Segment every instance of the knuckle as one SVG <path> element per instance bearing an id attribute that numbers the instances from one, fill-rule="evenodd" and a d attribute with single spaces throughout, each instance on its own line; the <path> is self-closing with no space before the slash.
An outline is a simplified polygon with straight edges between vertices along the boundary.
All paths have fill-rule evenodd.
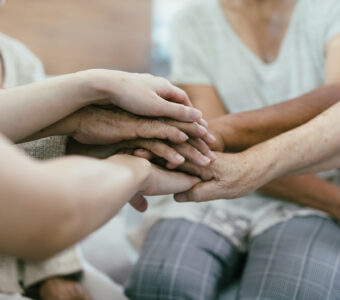
<path id="1" fill-rule="evenodd" d="M 164 133 L 169 137 L 174 137 L 179 138 L 181 134 L 181 131 L 175 127 L 173 127 L 168 125 L 164 125 Z"/>
<path id="2" fill-rule="evenodd" d="M 149 147 L 153 149 L 153 151 L 155 151 L 159 153 L 164 151 L 165 146 L 162 142 L 155 140 L 147 140 L 146 142 L 148 143 Z"/>
<path id="3" fill-rule="evenodd" d="M 153 140 L 146 139 L 148 140 L 144 140 L 140 141 L 140 145 L 146 148 L 147 149 L 152 149 L 157 148 L 157 143 Z"/>
<path id="4" fill-rule="evenodd" d="M 189 200 L 195 202 L 200 202 L 201 193 L 199 193 L 198 189 L 193 189 L 190 193 L 189 191 L 188 198 Z"/>
<path id="5" fill-rule="evenodd" d="M 178 105 L 178 116 L 182 119 L 183 119 L 187 118 L 188 114 L 188 112 L 187 108 L 184 106 L 176 104 Z"/>
<path id="6" fill-rule="evenodd" d="M 169 86 L 170 84 L 170 82 L 166 79 L 162 77 L 158 76 L 156 77 L 159 82 L 164 86 Z"/>

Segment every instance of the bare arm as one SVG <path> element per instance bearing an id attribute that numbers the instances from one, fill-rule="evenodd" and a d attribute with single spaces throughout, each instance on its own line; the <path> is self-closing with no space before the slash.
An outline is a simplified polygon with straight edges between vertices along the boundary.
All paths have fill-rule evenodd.
<path id="1" fill-rule="evenodd" d="M 241 151 L 286 131 L 294 128 L 310 120 L 340 100 L 340 85 L 335 83 L 340 82 L 339 72 L 335 71 L 337 65 L 335 62 L 339 57 L 339 46 L 331 44 L 328 48 L 327 55 L 327 83 L 335 85 L 325 87 L 293 100 L 259 110 L 241 113 L 233 115 L 225 115 L 210 122 L 209 126 L 216 135 L 218 142 L 214 150 L 223 151 Z M 334 215 L 339 216 L 339 212 L 336 208 L 340 202 L 339 198 L 340 192 L 339 188 L 313 175 L 304 175 L 306 176 L 289 177 L 282 179 L 278 179 L 273 182 L 266 185 L 259 190 L 265 194 L 270 195 L 297 203 L 321 209 Z M 200 106 L 201 100 L 196 101 L 191 97 L 194 105 L 198 104 L 202 111 L 204 116 L 214 103 L 219 103 L 212 93 L 206 102 L 210 105 L 207 107 Z M 183 87 L 189 93 L 195 96 L 195 93 L 190 93 L 193 87 Z M 213 111 L 208 111 L 209 116 L 214 114 Z M 318 188 L 311 189 L 310 186 Z M 196 174 L 199 172 L 196 167 Z M 334 205 L 329 205 L 330 201 Z"/>
<path id="2" fill-rule="evenodd" d="M 306 124 L 266 142 L 254 147 L 253 150 L 258 151 L 264 151 L 269 153 L 268 160 L 272 161 L 277 160 L 275 167 L 269 175 L 274 178 L 281 176 L 292 174 L 301 174 L 326 170 L 332 168 L 336 168 L 340 167 L 340 128 L 339 124 L 340 108 L 340 102 Z"/>
<path id="3" fill-rule="evenodd" d="M 4 139 L 0 136 L 0 182 L 1 200 L 0 221 L 0 252 L 28 259 L 44 259 L 75 243 L 102 225 L 115 215 L 123 205 L 139 194 L 151 195 L 168 194 L 191 187 L 198 179 L 181 174 L 164 171 L 153 166 L 145 160 L 128 156 L 116 156 L 104 161 L 74 157 L 55 160 L 47 162 L 38 162 L 28 158 L 16 150 Z"/>
<path id="4" fill-rule="evenodd" d="M 339 124 L 340 108 L 340 102 L 306 124 L 255 146 L 243 152 L 235 154 L 226 153 L 218 155 L 217 160 L 213 162 L 209 168 L 201 168 L 199 175 L 211 180 L 205 183 L 200 183 L 184 194 L 176 195 L 177 200 L 182 202 L 189 201 L 205 201 L 223 198 L 236 198 L 247 194 L 259 188 L 274 179 L 284 176 L 311 173 L 340 167 L 340 128 Z M 339 201 L 338 190 L 331 199 L 326 200 L 334 204 L 327 209 L 333 216 L 338 216 Z M 321 203 L 319 199 L 304 198 L 301 194 L 300 201 L 314 207 L 321 208 L 327 205 L 324 199 Z M 328 186 L 329 190 L 327 195 L 331 195 L 338 187 Z M 191 171 L 189 166 L 183 165 L 184 171 Z"/>
<path id="5" fill-rule="evenodd" d="M 216 150 L 236 152 L 241 151 L 278 135 L 282 133 L 295 128 L 309 121 L 333 105 L 340 101 L 340 82 L 339 84 L 323 87 L 297 98 L 258 110 L 239 113 L 231 115 L 225 115 L 210 122 L 209 126 L 220 142 L 216 147 Z"/>
<path id="6" fill-rule="evenodd" d="M 340 189 L 339 187 L 313 175 L 305 175 L 303 176 L 288 177 L 280 179 L 277 179 L 261 188 L 259 192 L 288 200 L 300 204 L 308 206 L 325 211 L 337 218 L 340 219 Z M 331 88 L 335 91 L 328 91 L 335 94 L 322 96 L 322 92 L 318 95 L 314 94 L 313 98 L 320 97 L 319 103 L 325 106 L 312 108 L 310 115 L 312 117 L 315 111 L 318 115 L 318 111 L 321 112 L 320 109 L 324 110 L 324 108 L 337 99 L 340 99 L 340 74 L 338 66 L 340 65 L 340 37 L 338 37 L 329 43 L 326 50 L 326 65 L 325 69 L 326 79 L 326 84 L 333 84 L 333 87 L 326 87 L 325 91 Z M 308 115 L 301 113 L 302 117 L 308 119 Z M 299 113 L 295 115 L 299 118 Z"/>
<path id="7" fill-rule="evenodd" d="M 201 117 L 200 112 L 190 107 L 191 103 L 185 93 L 172 85 L 164 79 L 142 74 L 131 74 L 122 72 L 105 70 L 90 70 L 63 76 L 24 86 L 0 91 L 0 131 L 13 141 L 20 141 L 53 124 L 79 109 L 90 104 L 112 104 L 132 113 L 152 117 L 167 117 L 181 121 L 188 122 L 199 121 Z"/>

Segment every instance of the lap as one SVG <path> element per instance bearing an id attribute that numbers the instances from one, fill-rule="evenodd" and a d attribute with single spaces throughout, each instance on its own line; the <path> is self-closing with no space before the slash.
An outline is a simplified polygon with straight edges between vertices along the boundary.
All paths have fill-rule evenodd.
<path id="1" fill-rule="evenodd" d="M 303 299 L 313 300 L 340 299 L 340 227 L 330 219 L 313 216 L 311 217 L 295 218 L 275 226 L 255 238 L 252 242 L 242 280 L 239 298 L 243 300 L 258 299 L 284 300 Z"/>
<path id="2" fill-rule="evenodd" d="M 128 299 L 124 296 L 122 287 L 117 284 L 110 279 L 107 275 L 94 268 L 93 266 L 86 262 L 84 262 L 84 269 L 83 274 L 81 280 L 82 285 L 91 296 L 91 299 L 96 300 L 109 300 L 113 299 L 118 300 L 126 300 Z"/>
<path id="3" fill-rule="evenodd" d="M 126 289 L 126 294 L 132 299 L 214 299 L 220 284 L 220 279 L 223 278 L 227 280 L 231 278 L 240 259 L 241 255 L 232 245 L 229 241 L 208 227 L 204 225 L 179 219 L 173 220 L 164 220 L 155 224 L 150 231 L 145 241 L 140 258 L 136 265 L 130 281 Z"/>

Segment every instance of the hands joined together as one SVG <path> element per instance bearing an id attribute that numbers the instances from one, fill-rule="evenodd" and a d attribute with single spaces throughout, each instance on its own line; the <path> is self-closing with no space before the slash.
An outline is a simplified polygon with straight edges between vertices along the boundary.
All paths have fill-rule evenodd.
<path id="1" fill-rule="evenodd" d="M 175 199 L 180 202 L 191 201 L 198 202 L 223 198 L 236 198 L 254 189 L 254 183 L 247 172 L 250 162 L 245 152 L 240 154 L 225 154 L 221 153 L 225 148 L 238 149 L 240 141 L 237 131 L 230 122 L 230 143 L 226 146 L 220 134 L 221 127 L 212 123 L 212 127 L 208 129 L 208 123 L 201 118 L 202 114 L 191 106 L 190 101 L 185 93 L 164 79 L 147 75 L 127 74 L 122 72 L 119 86 L 111 91 L 107 86 L 98 88 L 103 91 L 103 99 L 99 105 L 88 106 L 76 112 L 65 119 L 53 125 L 55 132 L 57 127 L 65 127 L 71 138 L 68 144 L 68 154 L 79 154 L 102 158 L 109 158 L 113 155 L 120 154 L 127 154 L 146 159 L 162 167 L 151 166 L 152 180 L 149 187 L 145 188 L 144 195 L 175 193 Z M 138 194 L 132 201 L 133 205 L 140 210 L 146 210 L 145 200 Z M 239 190 L 239 184 L 243 185 L 241 194 Z M 251 177 L 259 175 L 254 172 Z M 168 172 L 175 169 L 179 172 Z"/>

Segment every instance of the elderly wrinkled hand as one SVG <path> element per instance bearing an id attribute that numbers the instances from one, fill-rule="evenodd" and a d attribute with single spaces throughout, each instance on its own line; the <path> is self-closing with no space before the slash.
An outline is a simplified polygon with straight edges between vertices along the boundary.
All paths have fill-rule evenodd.
<path id="1" fill-rule="evenodd" d="M 67 147 L 67 154 L 73 154 L 84 155 L 99 158 L 105 158 L 118 153 L 124 153 L 138 156 L 143 158 L 150 159 L 149 156 L 153 158 L 157 157 L 157 162 L 162 165 L 166 165 L 167 169 L 173 169 L 187 161 L 199 166 L 207 166 L 211 161 L 215 159 L 215 155 L 204 141 L 200 139 L 190 139 L 186 142 L 176 144 L 157 139 L 142 139 L 128 140 L 118 143 L 110 145 L 90 145 L 82 144 L 73 139 L 70 139 Z"/>
<path id="2" fill-rule="evenodd" d="M 260 161 L 259 154 L 254 151 L 247 151 L 235 154 L 223 153 L 215 153 L 218 158 L 206 167 L 199 167 L 191 163 L 187 162 L 180 166 L 178 169 L 189 174 L 201 177 L 205 181 L 196 185 L 185 193 L 180 193 L 175 196 L 176 201 L 181 202 L 201 202 L 220 199 L 232 199 L 240 197 L 250 193 L 262 185 L 265 181 L 265 168 L 256 168 Z"/>
<path id="3" fill-rule="evenodd" d="M 191 122 L 187 123 L 164 118 L 146 118 L 137 116 L 117 108 L 110 106 L 103 108 L 93 106 L 84 108 L 72 115 L 69 119 L 75 119 L 76 125 L 71 135 L 75 139 L 79 142 L 85 144 L 111 144 L 120 142 L 126 140 L 131 140 L 139 138 L 143 138 L 147 139 L 154 138 L 170 141 L 174 143 L 181 143 L 187 141 L 190 137 L 201 138 L 207 142 L 212 142 L 214 138 L 210 135 L 205 127 L 195 122 Z"/>

